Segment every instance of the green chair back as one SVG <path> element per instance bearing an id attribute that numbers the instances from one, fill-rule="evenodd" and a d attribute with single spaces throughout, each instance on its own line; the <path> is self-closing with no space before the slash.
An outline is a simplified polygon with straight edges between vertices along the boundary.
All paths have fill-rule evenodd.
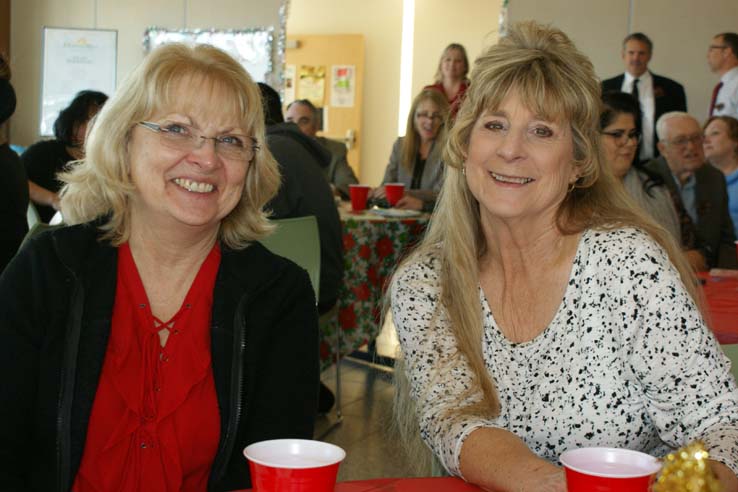
<path id="1" fill-rule="evenodd" d="M 318 226 L 315 216 L 302 217 L 276 220 L 272 221 L 277 227 L 273 234 L 261 240 L 261 244 L 274 253 L 289 259 L 306 270 L 308 272 L 317 300 L 319 296 L 320 262 L 320 246 Z"/>
<path id="2" fill-rule="evenodd" d="M 734 377 L 738 382 L 738 344 L 722 344 L 721 347 L 726 355 L 731 361 L 731 370 Z"/>
<path id="3" fill-rule="evenodd" d="M 36 224 L 41 222 L 40 216 L 33 202 L 29 201 L 27 212 L 27 221 L 29 230 L 31 230 Z"/>

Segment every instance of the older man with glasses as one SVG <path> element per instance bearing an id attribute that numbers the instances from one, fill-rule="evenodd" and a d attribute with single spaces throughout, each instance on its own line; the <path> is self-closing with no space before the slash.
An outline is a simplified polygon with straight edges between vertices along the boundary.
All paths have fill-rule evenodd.
<path id="1" fill-rule="evenodd" d="M 702 145 L 703 135 L 698 121 L 687 113 L 679 112 L 665 113 L 658 121 L 656 128 L 659 138 L 658 144 L 661 156 L 645 165 L 649 169 L 660 174 L 670 191 L 675 202 L 681 202 L 697 227 L 698 248 L 703 252 L 708 267 L 734 268 L 738 267 L 734 242 L 733 224 L 728 211 L 728 199 L 725 179 L 721 172 L 706 164 Z"/>
<path id="2" fill-rule="evenodd" d="M 708 116 L 731 116 L 738 119 L 738 34 L 731 32 L 715 35 L 709 47 L 707 54 L 707 62 L 712 72 L 718 74 L 721 78 L 713 90 L 709 109 Z"/>

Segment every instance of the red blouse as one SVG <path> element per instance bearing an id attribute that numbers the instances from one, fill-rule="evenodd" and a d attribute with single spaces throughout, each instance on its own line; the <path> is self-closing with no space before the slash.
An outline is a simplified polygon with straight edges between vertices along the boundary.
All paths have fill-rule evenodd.
<path id="1" fill-rule="evenodd" d="M 127 242 L 119 248 L 116 293 L 110 338 L 99 384 L 91 413 L 81 464 L 72 489 L 76 492 L 185 491 L 205 491 L 211 467 L 217 451 L 220 433 L 220 419 L 211 363 L 210 326 L 214 284 L 221 257 L 217 244 L 202 264 L 180 310 L 168 322 L 162 322 L 152 315 L 149 302 Z M 165 327 L 170 332 L 165 347 L 161 346 L 158 332 Z"/>
<path id="2" fill-rule="evenodd" d="M 450 116 L 451 120 L 454 120 L 459 109 L 460 105 L 464 98 L 466 92 L 468 88 L 468 84 L 466 81 L 462 81 L 458 91 L 456 95 L 452 99 L 448 99 L 448 97 L 446 97 L 448 101 L 450 106 Z M 430 85 L 424 87 L 423 90 L 436 90 L 440 92 L 445 96 L 446 96 L 444 88 L 442 81 L 434 84 Z"/>

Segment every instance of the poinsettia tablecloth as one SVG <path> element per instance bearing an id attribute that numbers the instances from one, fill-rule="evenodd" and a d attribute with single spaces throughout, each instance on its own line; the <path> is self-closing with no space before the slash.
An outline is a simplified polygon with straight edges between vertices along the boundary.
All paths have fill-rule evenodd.
<path id="1" fill-rule="evenodd" d="M 340 328 L 340 355 L 345 356 L 379 335 L 383 295 L 386 284 L 398 263 L 421 238 L 430 216 L 426 214 L 411 218 L 389 218 L 376 216 L 369 213 L 353 214 L 343 205 L 340 210 L 343 233 L 344 257 L 344 277 L 339 297 L 337 315 L 327 324 L 322 326 L 321 359 L 324 368 L 335 362 L 337 332 Z"/>

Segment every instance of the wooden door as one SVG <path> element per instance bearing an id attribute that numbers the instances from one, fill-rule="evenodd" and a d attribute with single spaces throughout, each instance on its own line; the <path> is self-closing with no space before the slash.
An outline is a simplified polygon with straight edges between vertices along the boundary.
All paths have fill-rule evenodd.
<path id="1" fill-rule="evenodd" d="M 10 59 L 10 0 L 0 0 L 0 54 L 3 54 L 7 56 L 8 60 Z"/>
<path id="2" fill-rule="evenodd" d="M 346 142 L 348 149 L 348 162 L 360 177 L 360 150 L 362 143 L 362 104 L 364 61 L 364 39 L 362 35 L 302 35 L 294 34 L 287 36 L 287 48 L 285 52 L 285 60 L 288 73 L 293 66 L 296 77 L 292 80 L 295 99 L 309 98 L 318 107 L 322 107 L 324 116 L 324 129 L 318 134 L 332 139 Z M 300 73 L 307 73 L 311 70 L 324 73 L 323 96 L 322 101 L 315 101 L 316 91 L 307 92 L 307 87 L 300 83 Z M 341 66 L 353 67 L 353 77 L 334 80 L 334 72 Z M 289 102 L 290 89 L 285 89 L 285 103 Z M 340 89 L 334 89 L 335 83 L 340 83 Z M 347 96 L 348 90 L 353 94 L 353 98 Z M 335 100 L 341 95 L 345 96 L 340 101 Z M 345 88 L 353 82 L 353 88 Z"/>

